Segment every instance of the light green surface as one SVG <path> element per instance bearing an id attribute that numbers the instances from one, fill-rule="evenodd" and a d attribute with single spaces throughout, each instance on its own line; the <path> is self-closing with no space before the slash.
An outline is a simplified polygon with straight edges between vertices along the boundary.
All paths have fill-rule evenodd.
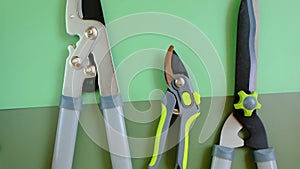
<path id="1" fill-rule="evenodd" d="M 58 114 L 59 109 L 56 107 L 48 108 L 19 109 L 7 110 L 0 110 L 0 169 L 50 169 L 52 158 Z M 278 169 L 296 169 L 299 164 L 299 143 L 300 135 L 299 131 L 300 123 L 299 124 L 300 114 L 297 108 L 300 98 L 300 93 L 292 93 L 288 94 L 280 94 L 260 95 L 260 101 L 263 105 L 259 113 L 267 132 L 270 146 L 275 148 L 277 159 Z M 125 103 L 124 110 L 126 121 L 127 132 L 130 137 L 129 142 L 133 159 L 133 169 L 144 169 L 148 166 L 154 147 L 154 138 L 159 120 L 160 110 L 160 102 L 156 101 L 150 102 L 139 102 Z M 78 130 L 73 169 L 111 169 L 109 153 L 105 150 L 107 146 L 104 123 L 101 118 L 98 106 L 92 105 L 85 105 L 81 115 L 80 125 Z M 202 99 L 201 114 L 196 120 L 189 137 L 190 142 L 189 147 L 188 169 L 210 169 L 212 145 L 218 143 L 221 126 L 227 116 L 231 113 L 234 98 L 230 97 L 227 102 L 222 120 L 218 125 L 216 132 L 204 144 L 199 144 L 198 138 L 210 107 L 210 98 Z M 170 129 L 166 146 L 170 150 L 163 154 L 162 158 L 159 165 L 159 169 L 173 169 L 175 164 L 176 154 L 176 138 L 177 128 L 174 122 Z M 253 163 L 253 155 L 251 150 L 247 148 L 240 148 L 235 151 L 235 157 L 232 164 L 232 169 L 257 169 Z"/>
<path id="2" fill-rule="evenodd" d="M 162 73 L 164 53 L 170 44 L 174 44 L 177 52 L 184 61 L 193 77 L 193 83 L 198 84 L 197 89 L 203 97 L 214 95 L 233 95 L 236 24 L 239 0 L 222 0 L 201 1 L 193 0 L 186 1 L 176 0 L 156 0 L 148 1 L 132 0 L 128 1 L 112 0 L 103 0 L 104 13 L 108 28 L 109 38 L 112 45 L 112 50 L 122 96 L 124 101 L 160 100 L 165 87 L 164 78 Z M 2 1 L 0 8 L 0 56 L 2 60 L 0 68 L 1 85 L 0 90 L 0 109 L 52 106 L 58 105 L 63 79 L 65 60 L 68 54 L 67 45 L 75 42 L 76 38 L 68 36 L 65 31 L 65 1 L 61 0 L 46 1 L 29 0 L 25 1 Z M 259 93 L 279 93 L 300 91 L 299 67 L 300 59 L 298 54 L 300 34 L 298 30 L 300 23 L 298 17 L 300 13 L 298 9 L 300 2 L 295 0 L 281 1 L 259 0 L 261 25 L 260 30 L 258 76 L 257 85 Z M 214 78 L 228 80 L 221 83 L 211 80 Z M 217 59 L 221 63 L 213 63 Z M 216 53 L 211 52 L 212 46 Z"/>

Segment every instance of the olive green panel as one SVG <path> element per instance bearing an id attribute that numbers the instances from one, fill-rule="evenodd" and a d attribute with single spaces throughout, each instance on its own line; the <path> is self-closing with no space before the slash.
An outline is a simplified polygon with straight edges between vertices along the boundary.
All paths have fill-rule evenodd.
<path id="1" fill-rule="evenodd" d="M 0 169 L 50 169 L 51 163 L 59 108 L 55 107 L 47 108 L 0 110 Z M 267 130 L 269 145 L 275 148 L 277 157 L 278 168 L 287 169 L 294 169 L 298 167 L 299 153 L 299 143 L 300 135 L 299 130 L 300 124 L 298 121 L 300 118 L 299 110 L 295 107 L 299 106 L 300 93 L 291 93 L 287 94 L 276 94 L 260 95 L 259 98 L 263 108 L 258 112 Z M 154 139 L 161 109 L 159 100 L 150 102 L 126 102 L 124 106 L 124 111 L 126 119 L 127 133 L 128 133 L 134 169 L 146 169 L 153 151 Z M 81 115 L 77 138 L 73 167 L 73 169 L 96 169 L 103 168 L 107 169 L 111 168 L 109 153 L 107 151 L 107 144 L 104 125 L 101 113 L 97 105 L 85 105 Z M 199 136 L 207 115 L 211 106 L 222 106 L 220 105 L 210 105 L 211 98 L 203 98 L 201 104 L 201 115 L 196 121 L 190 133 L 190 139 L 188 165 L 188 169 L 206 169 L 210 168 L 212 146 L 218 142 L 219 138 L 219 134 L 222 124 L 231 111 L 233 103 L 233 97 L 227 97 L 225 109 L 224 113 L 220 122 L 212 121 L 217 124 L 216 130 L 213 134 L 207 141 L 201 144 L 198 141 Z M 163 154 L 162 159 L 159 165 L 159 169 L 173 169 L 176 157 L 176 134 L 178 130 L 178 126 L 175 119 L 173 125 L 171 125 L 166 146 L 169 150 Z M 235 153 L 235 157 L 232 164 L 232 169 L 256 169 L 253 160 L 252 150 L 245 148 L 238 148 Z"/>
<path id="2" fill-rule="evenodd" d="M 122 96 L 124 101 L 140 101 L 161 99 L 162 93 L 166 88 L 162 72 L 164 55 L 166 50 L 170 44 L 174 44 L 177 52 L 180 56 L 188 69 L 193 85 L 200 94 L 205 97 L 229 95 L 233 95 L 236 28 L 237 15 L 240 0 L 200 0 L 190 0 L 186 1 L 178 0 L 154 0 L 150 1 L 132 0 L 128 1 L 112 0 L 102 0 L 108 32 Z M 65 60 L 68 55 L 67 45 L 76 43 L 76 38 L 68 36 L 65 31 L 65 0 L 40 1 L 34 0 L 24 1 L 2 1 L 0 8 L 0 58 L 2 59 L 0 69 L 1 84 L 0 89 L 0 109 L 53 106 L 58 105 L 63 79 Z M 300 2 L 296 0 L 283 1 L 259 0 L 260 10 L 260 30 L 257 89 L 259 93 L 273 93 L 300 92 L 299 66 L 300 60 L 298 53 L 300 34 L 298 30 L 300 24 L 298 17 L 300 13 L 298 9 Z"/>

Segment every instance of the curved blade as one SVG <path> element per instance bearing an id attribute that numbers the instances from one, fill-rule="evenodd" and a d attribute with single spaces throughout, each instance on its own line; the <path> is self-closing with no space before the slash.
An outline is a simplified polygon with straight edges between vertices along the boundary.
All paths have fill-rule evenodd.
<path id="1" fill-rule="evenodd" d="M 240 138 L 238 134 L 243 127 L 235 117 L 234 117 L 232 113 L 226 120 L 222 128 L 222 130 L 220 136 L 220 145 L 223 146 L 233 148 L 241 147 L 244 146 L 244 140 Z"/>
<path id="2" fill-rule="evenodd" d="M 174 47 L 172 44 L 169 48 L 167 53 L 166 54 L 164 66 L 165 78 L 168 85 L 168 87 L 171 83 L 173 77 L 177 74 L 182 74 L 188 77 L 189 77 L 187 72 L 184 66 L 184 65 L 178 56 L 174 49 Z"/>
<path id="3" fill-rule="evenodd" d="M 237 103 L 239 99 L 238 92 L 242 90 L 249 93 L 255 91 L 256 87 L 256 80 L 257 58 L 256 50 L 257 48 L 257 21 L 258 15 L 257 4 L 256 0 L 242 0 L 239 11 L 238 22 L 237 46 L 236 63 L 236 68 L 235 91 L 235 102 Z M 264 126 L 262 122 L 258 116 L 256 110 L 254 110 L 251 117 L 244 117 L 242 109 L 235 109 L 233 113 L 235 117 L 241 123 L 243 127 L 247 129 L 251 137 L 245 140 L 245 145 L 251 148 L 257 149 L 261 149 L 268 148 L 267 135 Z"/>
<path id="4" fill-rule="evenodd" d="M 256 70 L 257 64 L 256 47 L 256 41 L 257 37 L 256 30 L 256 21 L 255 14 L 254 5 L 254 0 L 242 0 L 239 11 L 238 22 L 237 38 L 236 61 L 236 67 L 235 90 L 235 96 L 241 90 L 247 92 L 251 92 L 255 90 L 256 86 Z"/>

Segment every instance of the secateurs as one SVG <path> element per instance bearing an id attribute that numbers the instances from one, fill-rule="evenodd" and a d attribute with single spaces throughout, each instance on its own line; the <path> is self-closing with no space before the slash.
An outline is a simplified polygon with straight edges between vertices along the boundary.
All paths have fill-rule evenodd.
<path id="1" fill-rule="evenodd" d="M 235 99 L 234 110 L 224 123 L 221 133 L 219 145 L 215 145 L 213 151 L 213 157 L 211 169 L 230 169 L 233 158 L 235 148 L 245 146 L 254 150 L 254 158 L 258 169 L 277 169 L 277 167 L 274 149 L 269 147 L 268 144 L 266 132 L 263 124 L 258 115 L 256 110 L 261 108 L 261 104 L 257 101 L 258 95 L 256 91 L 256 85 L 257 49 L 257 13 L 257 4 L 256 0 L 242 0 L 239 11 L 238 22 L 236 64 L 235 93 Z M 238 134 L 244 127 L 249 132 L 249 137 L 245 139 L 240 138 Z"/>
<path id="2" fill-rule="evenodd" d="M 168 89 L 164 97 L 161 102 L 161 115 L 156 134 L 154 149 L 153 155 L 147 169 L 154 169 L 158 167 L 166 142 L 167 138 L 167 134 L 171 120 L 173 114 L 177 114 L 180 122 L 179 127 L 178 141 L 179 143 L 177 151 L 177 159 L 175 169 L 186 169 L 187 167 L 188 154 L 189 136 L 189 131 L 192 125 L 195 120 L 200 114 L 200 95 L 196 92 L 192 88 L 188 74 L 183 64 L 174 50 L 174 46 L 170 46 L 167 53 L 165 58 L 164 69 L 166 82 L 168 86 Z"/>
<path id="3" fill-rule="evenodd" d="M 68 46 L 69 55 L 66 60 L 65 69 L 64 80 L 60 104 L 60 108 L 58 124 L 55 145 L 52 164 L 52 169 L 72 169 L 72 164 L 74 151 L 77 131 L 79 114 L 82 107 L 82 102 L 81 97 L 84 80 L 88 78 L 92 78 L 98 75 L 97 80 L 101 97 L 100 101 L 105 123 L 107 138 L 113 169 L 132 169 L 130 154 L 125 125 L 123 117 L 122 104 L 117 83 L 105 26 L 100 22 L 103 22 L 103 17 L 100 0 L 67 0 L 66 11 L 66 25 L 67 33 L 71 35 L 79 35 L 79 40 L 75 46 Z"/>

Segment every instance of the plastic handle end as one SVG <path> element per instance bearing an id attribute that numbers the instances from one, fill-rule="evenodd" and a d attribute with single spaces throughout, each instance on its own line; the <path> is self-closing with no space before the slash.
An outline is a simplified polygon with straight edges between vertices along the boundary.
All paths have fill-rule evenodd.
<path id="1" fill-rule="evenodd" d="M 273 148 L 268 148 L 266 149 L 262 149 L 254 151 L 254 159 L 257 165 L 257 168 L 260 169 L 277 169 L 277 167 L 275 151 Z"/>

